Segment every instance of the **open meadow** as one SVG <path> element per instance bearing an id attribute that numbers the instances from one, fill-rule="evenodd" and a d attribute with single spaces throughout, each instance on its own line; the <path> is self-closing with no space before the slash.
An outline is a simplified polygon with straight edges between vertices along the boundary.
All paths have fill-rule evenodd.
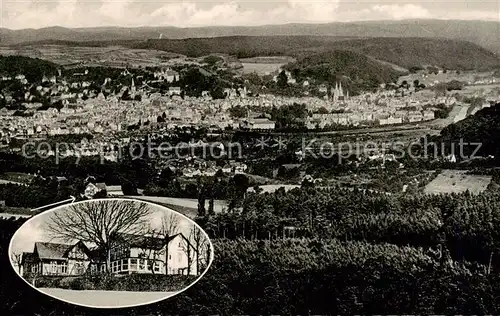
<path id="1" fill-rule="evenodd" d="M 18 48 L 8 47 L 0 47 L 0 55 L 18 55 L 35 58 L 39 58 L 61 65 L 68 66 L 91 66 L 118 67 L 157 66 L 161 64 L 166 63 L 176 58 L 182 57 L 182 55 L 151 49 L 135 49 L 118 46 L 96 47 L 86 47 L 84 46 L 74 47 L 62 45 L 37 45 L 35 46 L 27 46 Z"/>
<path id="2" fill-rule="evenodd" d="M 283 66 L 290 62 L 292 62 L 295 60 L 291 57 L 283 56 L 272 56 L 268 57 L 259 57 L 240 59 L 240 61 L 243 67 L 243 73 L 256 73 L 259 75 L 267 75 L 271 74 L 276 71 L 277 71 Z"/>
<path id="3" fill-rule="evenodd" d="M 398 83 L 401 83 L 406 80 L 409 83 L 413 83 L 414 80 L 419 80 L 420 83 L 428 86 L 436 82 L 448 82 L 454 80 L 465 82 L 467 83 L 472 82 L 483 77 L 491 76 L 492 72 L 487 72 L 465 71 L 457 73 L 456 71 L 449 71 L 445 73 L 433 74 L 426 74 L 418 73 L 410 74 L 403 76 L 399 77 Z"/>
<path id="4" fill-rule="evenodd" d="M 492 179 L 492 176 L 482 175 L 472 175 L 466 174 L 466 171 L 458 170 L 443 170 L 437 177 L 426 186 L 424 192 L 428 194 L 457 193 L 468 191 L 474 194 L 478 194 L 486 190 Z"/>

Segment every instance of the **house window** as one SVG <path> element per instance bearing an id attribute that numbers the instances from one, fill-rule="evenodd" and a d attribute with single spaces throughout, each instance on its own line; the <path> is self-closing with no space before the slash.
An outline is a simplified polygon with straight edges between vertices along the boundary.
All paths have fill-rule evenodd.
<path id="1" fill-rule="evenodd" d="M 153 270 L 153 266 L 154 262 L 153 260 L 148 260 L 147 263 L 147 269 L 148 271 L 152 271 Z"/>
<path id="2" fill-rule="evenodd" d="M 154 272 L 160 272 L 160 262 L 156 261 L 155 263 L 154 261 Z"/>
<path id="3" fill-rule="evenodd" d="M 180 241 L 178 247 L 182 247 L 182 243 Z"/>
<path id="4" fill-rule="evenodd" d="M 139 259 L 139 270 L 145 270 L 145 260 L 143 259 Z"/>
<path id="5" fill-rule="evenodd" d="M 57 269 L 57 274 L 67 274 L 68 270 L 67 267 L 67 263 L 65 262 L 60 262 L 59 264 L 58 262 Z"/>
<path id="6" fill-rule="evenodd" d="M 124 259 L 123 261 L 122 259 L 122 271 L 127 271 L 128 269 L 128 259 Z"/>
<path id="7" fill-rule="evenodd" d="M 120 265 L 120 261 L 114 261 L 112 264 L 112 271 L 113 273 L 118 272 L 119 272 L 121 267 Z"/>
<path id="8" fill-rule="evenodd" d="M 169 254 L 169 260 L 173 259 L 171 258 L 171 254 Z"/>
<path id="9" fill-rule="evenodd" d="M 52 261 L 50 265 L 49 272 L 49 273 L 56 274 L 57 272 L 57 261 Z"/>
<path id="10" fill-rule="evenodd" d="M 137 259 L 130 259 L 130 270 L 137 270 Z"/>

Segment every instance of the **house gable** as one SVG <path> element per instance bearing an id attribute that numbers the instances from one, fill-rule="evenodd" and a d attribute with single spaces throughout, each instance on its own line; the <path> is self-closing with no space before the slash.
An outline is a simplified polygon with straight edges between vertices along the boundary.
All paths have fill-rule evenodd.
<path id="1" fill-rule="evenodd" d="M 66 254 L 67 250 L 73 245 L 67 244 L 62 244 L 46 242 L 35 242 L 35 251 L 40 259 L 41 260 L 67 260 Z"/>
<path id="2" fill-rule="evenodd" d="M 196 255 L 195 249 L 189 241 L 183 234 L 179 233 L 180 234 L 175 235 L 169 240 L 168 253 L 168 273 L 171 274 L 181 273 L 182 274 L 186 273 L 191 274 L 197 274 L 196 267 L 197 256 Z M 191 249 L 188 252 L 187 249 Z"/>
<path id="3" fill-rule="evenodd" d="M 79 241 L 73 246 L 69 248 L 65 254 L 65 258 L 66 257 L 71 260 L 91 260 L 91 254 L 89 249 L 85 246 L 83 242 Z"/>

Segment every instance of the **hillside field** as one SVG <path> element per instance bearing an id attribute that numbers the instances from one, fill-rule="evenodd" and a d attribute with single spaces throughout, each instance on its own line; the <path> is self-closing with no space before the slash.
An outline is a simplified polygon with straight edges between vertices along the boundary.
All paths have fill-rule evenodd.
<path id="1" fill-rule="evenodd" d="M 478 194 L 486 190 L 492 179 L 492 176 L 467 175 L 465 171 L 455 170 L 444 170 L 432 181 L 426 186 L 424 192 L 428 194 L 457 193 L 465 192 L 467 189 L 471 193 Z"/>

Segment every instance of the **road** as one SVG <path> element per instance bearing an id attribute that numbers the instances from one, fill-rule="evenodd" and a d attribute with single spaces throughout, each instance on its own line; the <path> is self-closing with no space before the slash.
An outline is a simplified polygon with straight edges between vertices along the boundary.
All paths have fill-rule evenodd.
<path id="1" fill-rule="evenodd" d="M 55 288 L 39 288 L 38 290 L 55 298 L 75 304 L 89 307 L 106 308 L 112 308 L 129 307 L 146 304 L 162 300 L 174 295 L 178 292 L 143 292 L 121 291 L 110 291 L 88 290 L 81 291 Z"/>
<path id="2" fill-rule="evenodd" d="M 285 184 L 279 184 L 275 185 L 260 185 L 259 188 L 262 189 L 262 193 L 272 193 L 276 191 L 281 188 L 284 188 L 285 192 L 288 191 L 301 187 L 301 185 Z M 393 193 L 373 190 L 371 189 L 358 189 L 361 191 L 373 193 L 384 194 L 390 195 Z M 351 187 L 342 187 L 342 189 L 350 190 L 352 191 L 355 189 Z M 334 187 L 330 187 L 326 186 L 321 186 L 318 188 L 325 189 L 329 189 Z M 252 188 L 247 189 L 247 192 L 254 192 L 253 186 Z"/>
<path id="3" fill-rule="evenodd" d="M 169 197 L 147 196 L 128 196 L 126 197 L 157 203 L 168 204 L 173 206 L 177 206 L 194 209 L 198 209 L 198 199 L 177 198 Z M 214 200 L 214 212 L 222 212 L 228 206 L 224 200 Z"/>
<path id="4" fill-rule="evenodd" d="M 453 123 L 456 123 L 466 118 L 469 106 L 462 106 L 460 109 L 459 113 L 454 117 Z"/>
<path id="5" fill-rule="evenodd" d="M 423 123 L 423 125 L 430 127 L 430 128 L 440 130 L 449 125 L 453 123 L 455 123 L 463 119 L 467 116 L 468 106 L 466 105 L 455 105 L 450 112 L 447 118 L 442 119 L 438 119 L 431 121 Z"/>
<path id="6" fill-rule="evenodd" d="M 0 218 L 4 219 L 8 219 L 12 217 L 17 218 L 15 219 L 24 218 L 29 218 L 33 216 L 34 215 L 17 214 L 4 213 L 0 213 Z"/>
<path id="7" fill-rule="evenodd" d="M 13 184 L 25 186 L 28 186 L 28 184 L 19 182 L 12 181 L 8 180 L 0 179 L 0 184 Z"/>

